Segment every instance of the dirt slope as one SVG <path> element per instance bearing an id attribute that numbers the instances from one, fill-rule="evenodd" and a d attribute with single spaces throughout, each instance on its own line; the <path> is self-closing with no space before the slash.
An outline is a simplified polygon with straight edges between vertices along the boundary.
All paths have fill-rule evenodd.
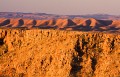
<path id="1" fill-rule="evenodd" d="M 119 77 L 120 75 L 120 35 L 118 34 L 101 33 L 97 32 L 86 32 L 70 31 L 50 30 L 30 29 L 32 30 L 16 29 L 0 29 L 0 77 Z"/>
<path id="2" fill-rule="evenodd" d="M 98 20 L 93 18 L 87 19 L 56 19 L 52 20 L 54 19 L 48 20 L 40 20 L 24 19 L 16 18 L 18 19 L 9 18 L 11 19 L 0 18 L 0 27 L 22 27 L 33 28 L 35 27 L 43 29 L 52 29 L 50 28 L 55 29 L 70 30 L 86 31 L 113 31 L 120 32 L 120 20 Z"/>

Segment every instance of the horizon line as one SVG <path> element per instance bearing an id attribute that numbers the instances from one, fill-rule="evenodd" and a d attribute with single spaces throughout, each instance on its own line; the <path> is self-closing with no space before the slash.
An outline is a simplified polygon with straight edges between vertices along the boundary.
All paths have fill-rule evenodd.
<path id="1" fill-rule="evenodd" d="M 112 15 L 116 16 L 120 16 L 120 15 L 110 14 L 103 13 L 99 13 L 87 14 L 59 14 L 51 13 L 39 12 L 15 12 L 9 11 L 11 12 L 0 12 L 1 13 L 29 13 L 33 14 L 38 13 L 46 14 L 57 15 L 68 15 L 66 16 L 75 15 L 73 16 L 78 15 L 111 15 L 112 17 Z"/>

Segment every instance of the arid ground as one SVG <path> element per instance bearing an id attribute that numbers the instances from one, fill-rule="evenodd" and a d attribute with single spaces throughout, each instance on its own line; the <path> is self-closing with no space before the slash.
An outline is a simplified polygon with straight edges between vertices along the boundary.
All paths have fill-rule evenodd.
<path id="1" fill-rule="evenodd" d="M 0 20 L 0 77 L 120 77 L 120 20 L 118 19 L 105 19 L 85 18 L 75 18 L 71 19 L 67 18 L 49 19 L 39 19 L 17 18 L 13 18 L 1 17 Z"/>

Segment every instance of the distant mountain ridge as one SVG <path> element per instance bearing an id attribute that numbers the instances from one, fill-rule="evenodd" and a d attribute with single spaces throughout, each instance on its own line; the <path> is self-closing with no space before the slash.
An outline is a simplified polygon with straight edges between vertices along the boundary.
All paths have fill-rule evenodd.
<path id="1" fill-rule="evenodd" d="M 4 28 L 8 27 L 6 28 L 25 28 L 23 27 L 31 29 L 32 28 L 48 29 L 52 29 L 67 30 L 71 30 L 86 31 L 115 31 L 120 32 L 120 20 L 100 20 L 92 18 L 86 19 L 78 19 L 80 18 L 76 19 L 78 18 L 74 19 L 57 19 L 41 20 L 30 19 L 18 18 L 0 18 L 0 27 Z"/>
<path id="2" fill-rule="evenodd" d="M 39 20 L 47 19 L 45 20 L 50 19 L 59 19 L 57 18 L 63 19 L 67 19 L 65 18 L 70 19 L 79 18 L 83 18 L 88 19 L 89 18 L 102 19 L 120 19 L 120 15 L 116 16 L 118 15 L 101 14 L 94 14 L 80 15 L 59 15 L 53 14 L 39 13 L 29 13 L 15 12 L 0 12 L 0 18 L 21 18 L 34 19 L 41 19 Z"/>

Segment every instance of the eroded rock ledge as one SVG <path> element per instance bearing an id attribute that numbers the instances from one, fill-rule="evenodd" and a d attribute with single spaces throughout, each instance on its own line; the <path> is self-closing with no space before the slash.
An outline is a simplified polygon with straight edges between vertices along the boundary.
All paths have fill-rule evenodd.
<path id="1" fill-rule="evenodd" d="M 97 32 L 86 32 L 70 31 L 50 30 L 42 30 L 38 29 L 26 30 L 18 29 L 20 30 L 14 29 L 0 29 L 0 76 L 3 77 L 119 77 L 120 75 L 120 35 L 118 34 L 103 33 Z"/>

